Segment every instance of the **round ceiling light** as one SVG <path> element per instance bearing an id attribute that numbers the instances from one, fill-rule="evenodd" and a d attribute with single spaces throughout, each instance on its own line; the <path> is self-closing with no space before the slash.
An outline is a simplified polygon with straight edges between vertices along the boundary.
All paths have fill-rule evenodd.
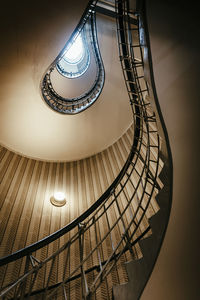
<path id="1" fill-rule="evenodd" d="M 65 195 L 63 192 L 56 192 L 50 199 L 51 204 L 58 207 L 64 206 L 66 204 L 66 200 Z"/>

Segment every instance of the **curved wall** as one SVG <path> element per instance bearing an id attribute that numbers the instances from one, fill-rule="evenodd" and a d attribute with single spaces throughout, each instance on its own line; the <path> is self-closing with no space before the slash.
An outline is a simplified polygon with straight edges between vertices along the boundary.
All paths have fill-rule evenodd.
<path id="1" fill-rule="evenodd" d="M 1 59 L 0 66 L 1 95 L 0 100 L 0 109 L 1 113 L 0 124 L 0 143 L 7 148 L 27 157 L 50 161 L 69 161 L 82 159 L 100 152 L 109 147 L 123 135 L 131 124 L 132 120 L 128 98 L 119 60 L 116 36 L 115 21 L 109 17 L 97 16 L 97 28 L 100 48 L 105 68 L 105 84 L 102 93 L 97 101 L 85 111 L 77 115 L 62 115 L 52 110 L 41 97 L 40 84 L 45 71 L 62 49 L 79 21 L 87 2 L 76 0 L 66 4 L 61 1 L 57 3 L 45 2 L 41 6 L 41 1 L 30 1 L 29 5 L 24 4 L 23 9 L 17 10 L 17 14 L 13 13 L 14 6 L 5 2 L 4 17 L 0 18 L 2 45 L 0 52 Z M 83 87 L 87 88 L 91 83 L 88 71 L 83 80 L 77 78 L 77 84 L 71 84 L 75 79 L 66 80 L 67 85 L 63 79 L 60 90 L 66 98 L 68 90 L 70 97 L 73 91 L 69 90 L 69 85 L 76 89 L 76 95 L 83 92 Z M 44 19 L 44 8 L 46 17 Z M 13 30 L 16 35 L 13 37 Z"/>
<path id="2" fill-rule="evenodd" d="M 1 257 L 20 249 L 27 245 L 33 243 L 66 225 L 90 207 L 102 194 L 109 186 L 119 172 L 127 158 L 132 142 L 133 131 L 130 127 L 129 130 L 113 145 L 101 153 L 86 159 L 78 161 L 62 163 L 55 163 L 32 160 L 16 154 L 2 147 L 0 151 L 0 240 L 1 247 L 0 252 Z M 67 200 L 67 205 L 59 208 L 51 205 L 49 200 L 54 191 L 61 191 L 65 192 Z"/>
<path id="3" fill-rule="evenodd" d="M 40 161 L 27 158 L 16 154 L 0 146 L 0 245 L 0 257 L 3 257 L 39 240 L 68 224 L 91 206 L 111 184 L 123 166 L 129 154 L 133 137 L 133 129 L 131 126 L 126 133 L 114 144 L 104 151 L 89 158 L 77 161 L 58 163 Z M 110 298 L 113 284 L 117 284 L 119 279 L 123 282 L 127 281 L 127 274 L 124 266 L 120 264 L 120 268 L 114 268 L 112 276 L 108 278 L 107 283 L 102 284 L 97 299 L 101 300 Z M 9 282 L 13 282 L 21 274 L 22 266 L 24 263 L 24 259 L 22 259 L 0 268 L 0 286 L 6 286 Z M 72 232 L 70 232 L 51 244 L 37 251 L 37 258 L 41 260 L 54 251 L 67 240 Z M 51 205 L 49 200 L 54 191 L 62 191 L 66 193 L 67 203 L 64 207 L 55 207 Z M 70 287 L 68 291 L 70 299 L 80 299 L 81 295 L 81 283 L 79 279 L 70 283 Z M 62 256 L 56 269 L 55 276 L 52 282 L 54 284 L 60 280 L 61 272 L 60 271 L 63 267 L 65 258 Z M 34 288 L 39 289 L 43 286 L 43 282 L 46 273 L 41 272 L 44 276 L 40 278 L 39 284 Z M 137 255 L 141 255 L 140 251 L 137 246 Z M 101 230 L 104 230 L 104 225 L 101 223 Z M 74 262 L 78 259 L 75 253 Z M 104 249 L 105 253 L 110 249 Z M 130 259 L 128 254 L 127 260 Z"/>
<path id="4" fill-rule="evenodd" d="M 199 145 L 200 147 L 199 130 L 200 94 L 199 89 L 200 67 L 200 48 L 199 33 L 200 23 L 198 2 L 193 2 L 191 6 L 188 1 L 166 1 L 152 0 L 147 2 L 147 13 L 151 44 L 156 87 L 161 108 L 169 136 L 173 160 L 173 200 L 169 223 L 164 241 L 156 264 L 151 277 L 140 300 L 196 300 L 200 298 L 199 284 L 200 274 L 200 257 L 199 253 L 200 237 L 199 231 L 200 225 L 199 183 L 200 179 L 199 173 L 200 167 Z"/>
<path id="5" fill-rule="evenodd" d="M 127 158 L 131 148 L 133 136 L 133 129 L 131 126 L 126 133 L 115 143 L 103 152 L 89 158 L 73 162 L 55 163 L 32 160 L 16 154 L 2 147 L 0 149 L 0 241 L 1 245 L 0 252 L 1 257 L 14 252 L 41 239 L 68 224 L 82 213 L 94 203 L 110 185 L 119 173 Z M 96 295 L 96 300 L 108 299 L 112 299 L 112 287 L 117 284 L 127 282 L 128 279 L 124 262 L 131 260 L 131 255 L 128 250 L 120 259 L 119 264 L 102 284 Z M 25 262 L 25 258 L 23 258 L 0 268 L 0 285 L 6 286 L 10 282 L 15 281 L 18 276 L 23 275 L 23 266 Z M 68 241 L 74 229 L 52 243 L 38 250 L 35 257 L 41 261 L 54 252 L 66 242 Z M 136 233 L 136 237 L 149 226 L 148 219 L 159 210 L 156 200 L 153 198 L 147 212 Z M 64 191 L 67 199 L 67 204 L 63 207 L 55 207 L 51 205 L 49 200 L 54 191 Z M 54 275 L 51 279 L 51 284 L 55 284 L 62 279 L 62 269 L 65 264 L 65 257 L 63 253 L 56 262 Z M 81 296 L 81 280 L 77 279 L 78 280 L 70 282 L 70 287 L 67 289 L 69 298 L 79 300 Z M 47 268 L 43 268 L 39 275 L 39 279 L 35 285 L 36 290 L 42 288 L 49 269 L 49 264 Z M 104 243 L 102 250 L 103 259 L 106 260 L 110 252 L 112 243 Z M 106 229 L 107 223 L 100 218 L 98 225 L 99 235 L 103 234 Z M 89 231 L 85 243 L 90 248 L 92 243 L 95 243 L 94 233 Z M 73 248 L 73 255 L 70 261 L 70 266 L 77 262 L 80 258 L 77 249 Z M 142 254 L 139 245 L 136 244 L 133 251 L 136 258 L 141 258 Z M 126 188 L 128 194 L 132 192 L 133 186 L 137 181 L 134 174 L 132 183 L 128 184 Z M 120 195 L 119 199 L 122 205 L 127 202 L 126 193 Z M 119 237 L 119 229 L 118 225 L 112 235 L 113 241 Z M 111 220 L 117 213 L 114 209 L 106 215 Z M 89 264 L 88 268 L 99 263 L 97 258 L 94 254 L 94 261 Z M 137 208 L 138 196 L 132 205 L 133 213 Z M 138 190 L 138 195 L 142 192 L 142 185 Z M 140 163 L 138 166 L 138 172 L 140 172 Z M 126 220 L 128 223 L 128 216 Z"/>

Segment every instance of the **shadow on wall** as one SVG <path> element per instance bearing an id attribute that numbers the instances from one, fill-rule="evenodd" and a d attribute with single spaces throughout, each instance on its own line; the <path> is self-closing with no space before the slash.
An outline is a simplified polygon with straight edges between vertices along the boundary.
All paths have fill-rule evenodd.
<path id="1" fill-rule="evenodd" d="M 199 257 L 199 246 L 200 242 L 199 233 L 199 212 L 200 208 L 199 199 L 200 166 L 199 149 L 200 145 L 199 132 L 200 127 L 199 123 L 200 101 L 199 83 L 200 73 L 200 41 L 199 37 L 200 31 L 199 11 L 196 4 L 182 1 L 163 1 L 153 0 L 147 2 L 147 12 L 150 35 L 156 85 L 158 96 L 168 132 L 172 151 L 174 170 L 174 189 L 173 202 L 170 220 L 167 232 L 160 255 L 151 278 L 141 298 L 143 300 L 180 300 L 199 299 L 200 295 L 199 288 L 200 268 Z"/>

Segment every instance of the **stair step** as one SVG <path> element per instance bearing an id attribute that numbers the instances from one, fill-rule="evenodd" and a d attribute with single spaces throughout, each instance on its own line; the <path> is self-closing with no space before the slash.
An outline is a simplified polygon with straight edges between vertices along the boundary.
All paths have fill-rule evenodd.
<path id="1" fill-rule="evenodd" d="M 152 235 L 145 238 L 138 242 L 143 255 L 141 259 L 131 261 L 126 263 L 126 267 L 129 280 L 129 282 L 125 284 L 116 286 L 113 287 L 113 300 L 137 300 L 139 299 L 151 273 L 153 267 L 159 250 L 166 224 L 165 219 L 168 219 L 168 213 L 169 209 L 168 204 L 168 199 L 165 195 L 165 193 L 169 194 L 164 187 L 159 193 L 156 197 L 156 201 L 157 201 L 160 207 L 159 211 L 149 219 L 149 223 L 152 229 Z M 163 170 L 163 175 L 165 172 Z"/>

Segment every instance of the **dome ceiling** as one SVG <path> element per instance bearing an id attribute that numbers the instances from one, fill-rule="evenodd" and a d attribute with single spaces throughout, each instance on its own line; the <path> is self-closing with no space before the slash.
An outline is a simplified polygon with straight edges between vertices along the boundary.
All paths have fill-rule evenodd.
<path id="1" fill-rule="evenodd" d="M 0 85 L 0 109 L 1 113 L 0 126 L 0 143 L 9 149 L 26 156 L 38 159 L 53 161 L 67 161 L 76 160 L 93 155 L 105 149 L 116 141 L 127 130 L 131 123 L 131 114 L 129 107 L 128 99 L 119 61 L 115 29 L 115 23 L 113 19 L 97 14 L 97 27 L 99 43 L 105 69 L 105 84 L 101 96 L 88 110 L 76 115 L 62 115 L 50 109 L 41 97 L 40 83 L 45 71 L 62 49 L 76 26 L 86 6 L 87 1 L 77 0 L 67 3 L 67 1 L 58 1 L 55 8 L 55 1 L 36 1 L 24 2 L 19 9 L 17 2 L 11 6 L 4 3 L 3 15 L 0 22 L 1 38 Z M 82 92 L 87 84 L 87 78 L 79 79 L 79 84 L 75 84 L 72 80 L 71 90 L 69 85 L 69 96 L 73 93 L 72 86 L 76 93 Z M 64 85 L 63 89 L 67 97 L 68 89 Z"/>

